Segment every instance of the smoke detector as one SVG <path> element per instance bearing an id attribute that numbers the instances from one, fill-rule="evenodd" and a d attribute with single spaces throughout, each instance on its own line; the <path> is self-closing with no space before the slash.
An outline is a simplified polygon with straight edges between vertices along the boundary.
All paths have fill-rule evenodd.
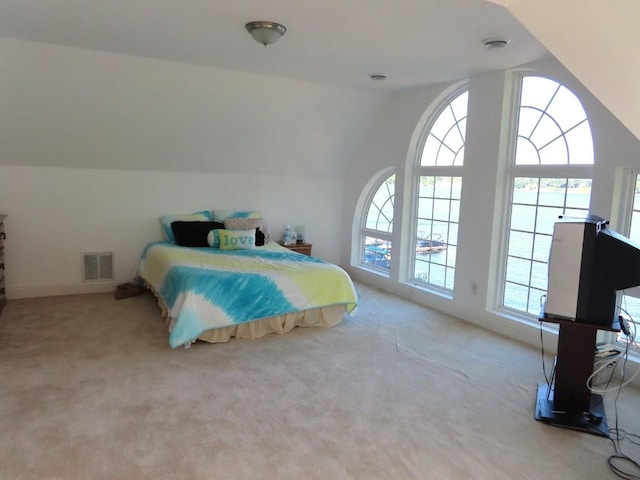
<path id="1" fill-rule="evenodd" d="M 483 44 L 487 50 L 501 49 L 506 47 L 510 43 L 511 39 L 495 38 L 489 38 L 491 39 L 486 39 L 482 41 Z"/>

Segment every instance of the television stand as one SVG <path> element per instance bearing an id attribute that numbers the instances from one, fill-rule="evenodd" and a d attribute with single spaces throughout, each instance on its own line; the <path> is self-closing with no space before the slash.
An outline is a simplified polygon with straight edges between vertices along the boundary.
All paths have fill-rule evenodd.
<path id="1" fill-rule="evenodd" d="M 609 429 L 601 396 L 596 394 L 591 394 L 590 405 L 587 411 L 582 411 L 579 409 L 561 410 L 555 405 L 553 392 L 546 383 L 541 383 L 538 388 L 535 415 L 535 419 L 554 426 L 572 429 L 600 436 L 609 437 Z"/>
<path id="2" fill-rule="evenodd" d="M 559 324 L 558 345 L 552 385 L 540 384 L 537 393 L 535 412 L 535 419 L 555 426 L 572 429 L 609 438 L 609 431 L 602 396 L 591 392 L 587 386 L 587 381 L 592 374 L 595 357 L 596 334 L 598 330 L 619 331 L 619 326 L 616 322 L 609 325 L 599 325 L 546 317 L 539 320 Z"/>

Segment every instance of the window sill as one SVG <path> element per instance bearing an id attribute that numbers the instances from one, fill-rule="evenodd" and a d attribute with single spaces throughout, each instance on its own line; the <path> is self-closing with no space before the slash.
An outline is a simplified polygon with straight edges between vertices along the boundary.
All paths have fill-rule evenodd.
<path id="1" fill-rule="evenodd" d="M 442 289 L 419 282 L 411 280 L 406 282 L 403 282 L 403 284 L 412 289 L 425 293 L 436 296 L 443 299 L 449 300 L 453 300 L 453 294 L 451 291 Z"/>
<path id="2" fill-rule="evenodd" d="M 362 272 L 375 275 L 384 278 L 390 278 L 390 273 L 388 269 L 378 268 L 361 264 L 352 264 L 351 267 L 352 269 L 356 269 Z"/>

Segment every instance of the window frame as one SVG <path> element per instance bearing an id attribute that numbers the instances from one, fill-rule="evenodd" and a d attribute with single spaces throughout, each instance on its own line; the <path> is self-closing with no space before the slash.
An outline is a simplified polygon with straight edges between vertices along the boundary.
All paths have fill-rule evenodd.
<path id="1" fill-rule="evenodd" d="M 396 188 L 394 187 L 393 198 L 394 196 L 393 207 L 394 214 L 391 220 L 391 231 L 386 232 L 369 228 L 367 228 L 367 221 L 369 212 L 374 198 L 380 188 L 390 177 L 395 176 L 395 186 L 398 182 L 398 176 L 395 168 L 383 170 L 370 181 L 366 196 L 364 200 L 363 205 L 359 228 L 356 265 L 361 268 L 367 269 L 383 276 L 390 277 L 391 268 L 384 268 L 364 262 L 365 252 L 365 245 L 367 237 L 380 239 L 392 245 L 393 229 L 396 214 L 395 209 L 397 198 Z"/>
<path id="2" fill-rule="evenodd" d="M 452 102 L 465 93 L 469 94 L 469 86 L 467 82 L 458 86 L 439 99 L 437 107 L 430 112 L 428 119 L 423 125 L 415 151 L 412 171 L 411 192 L 411 223 L 408 229 L 408 241 L 402 244 L 408 249 L 406 259 L 408 282 L 417 287 L 443 294 L 452 299 L 455 289 L 455 263 L 453 269 L 453 288 L 448 288 L 420 280 L 415 277 L 416 258 L 417 254 L 415 246 L 418 232 L 418 210 L 420 195 L 420 183 L 421 177 L 458 177 L 463 182 L 464 157 L 461 165 L 422 165 L 421 160 L 428 139 L 435 124 L 445 110 L 450 107 Z M 466 145 L 466 125 L 465 134 L 463 149 Z M 465 121 L 468 116 L 468 106 Z M 457 224 L 459 228 L 459 216 Z M 463 202 L 460 197 L 459 202 Z"/>
<path id="3" fill-rule="evenodd" d="M 522 71 L 515 74 L 513 78 L 514 83 L 512 91 L 512 105 L 509 129 L 510 133 L 506 153 L 504 191 L 504 197 L 501 220 L 502 225 L 500 239 L 500 246 L 495 274 L 496 286 L 492 296 L 493 310 L 511 317 L 527 321 L 538 321 L 538 316 L 525 311 L 521 311 L 504 305 L 504 299 L 507 283 L 507 263 L 509 256 L 509 245 L 511 229 L 511 220 L 514 198 L 514 186 L 516 178 L 548 178 L 589 179 L 593 182 L 596 162 L 594 145 L 594 164 L 530 164 L 516 165 L 516 149 L 518 141 L 518 134 L 520 111 L 520 101 L 522 89 L 523 79 L 528 76 L 542 77 L 557 83 L 570 91 L 580 102 L 585 114 L 591 132 L 591 124 L 589 116 L 580 97 L 571 89 L 561 81 L 541 72 L 533 71 Z M 589 206 L 590 211 L 592 199 Z"/>
<path id="4" fill-rule="evenodd" d="M 617 212 L 613 215 L 616 221 L 615 230 L 624 236 L 636 243 L 640 243 L 640 238 L 636 239 L 631 238 L 631 229 L 633 221 L 633 213 L 640 210 L 640 204 L 635 206 L 636 187 L 640 178 L 640 167 L 622 168 L 622 185 L 617 200 L 618 207 Z M 640 287 L 633 287 L 620 294 L 620 300 L 625 295 L 640 299 Z"/>

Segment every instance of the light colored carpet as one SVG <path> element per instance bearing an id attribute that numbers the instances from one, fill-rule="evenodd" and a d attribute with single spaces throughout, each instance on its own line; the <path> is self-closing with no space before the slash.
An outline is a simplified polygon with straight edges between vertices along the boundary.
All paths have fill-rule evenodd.
<path id="1" fill-rule="evenodd" d="M 539 351 L 359 284 L 361 304 L 355 317 L 332 329 L 297 329 L 284 336 L 272 335 L 256 340 L 234 340 L 225 344 L 196 344 L 190 349 L 171 350 L 155 299 L 148 294 L 120 301 L 106 294 L 10 301 L 0 320 L 0 479 L 515 479 L 591 479 L 614 478 L 605 460 L 613 451 L 610 440 L 539 423 L 533 417 L 537 383 L 543 380 Z M 627 387 L 619 399 L 620 428 L 639 433 L 640 393 Z M 607 412 L 613 424 L 613 394 L 606 395 Z"/>

